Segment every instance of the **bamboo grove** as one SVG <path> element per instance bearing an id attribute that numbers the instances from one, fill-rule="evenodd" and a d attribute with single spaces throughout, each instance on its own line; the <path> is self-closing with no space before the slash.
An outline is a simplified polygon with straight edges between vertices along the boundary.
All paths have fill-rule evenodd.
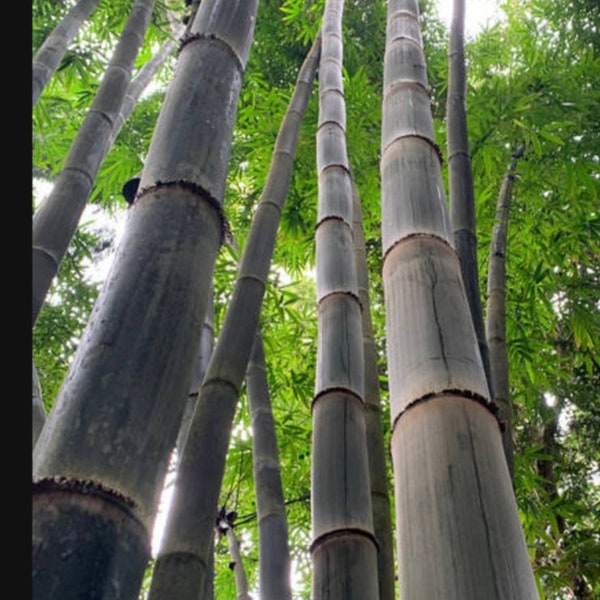
<path id="1" fill-rule="evenodd" d="M 36 600 L 210 600 L 579 599 L 600 595 L 600 358 L 600 215 L 600 89 L 600 17 L 592 1 L 525 0 L 498 5 L 498 19 L 475 34 L 466 31 L 472 4 L 453 0 L 448 27 L 439 19 L 440 2 L 411 0 L 118 0 L 34 0 L 32 18 L 33 217 L 32 222 L 32 597 Z M 118 219 L 122 234 L 87 221 L 89 214 Z M 102 258 L 110 266 L 97 276 Z"/>

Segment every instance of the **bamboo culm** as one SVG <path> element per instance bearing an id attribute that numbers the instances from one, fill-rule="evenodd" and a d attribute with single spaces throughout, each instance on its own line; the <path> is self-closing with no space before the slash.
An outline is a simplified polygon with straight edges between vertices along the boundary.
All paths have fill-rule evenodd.
<path id="1" fill-rule="evenodd" d="M 346 150 L 345 125 L 346 116 L 342 72 L 343 55 L 342 24 L 344 3 L 340 0 L 326 0 L 322 22 L 323 47 L 319 71 L 319 121 L 317 133 L 318 208 L 315 236 L 315 252 L 318 322 L 317 368 L 312 413 L 313 422 L 311 487 L 312 529 L 311 557 L 313 566 L 312 594 L 313 600 L 355 600 L 378 597 L 377 543 L 374 537 L 364 403 L 364 355 L 361 306 L 359 301 L 352 232 L 353 206 L 353 190 Z"/>
<path id="2" fill-rule="evenodd" d="M 362 209 L 357 188 L 353 184 L 353 229 L 354 251 L 357 276 L 358 294 L 362 310 L 362 316 L 365 374 L 365 385 L 366 429 L 372 504 L 374 533 L 378 544 L 378 566 L 379 600 L 393 600 L 395 596 L 395 569 L 393 532 L 387 470 L 386 451 L 381 411 L 378 356 L 373 334 L 369 293 L 368 268 L 362 218 Z"/>
<path id="3" fill-rule="evenodd" d="M 449 195 L 454 244 L 460 261 L 461 271 L 486 376 L 490 390 L 492 385 L 489 352 L 486 339 L 479 282 L 477 251 L 476 218 L 476 207 L 468 135 L 465 90 L 466 92 L 466 70 L 464 44 L 465 0 L 454 0 L 452 21 L 450 32 L 447 107 L 447 138 Z"/>
<path id="4" fill-rule="evenodd" d="M 498 198 L 489 257 L 487 283 L 486 336 L 490 357 L 493 397 L 499 412 L 499 419 L 503 427 L 502 440 L 505 454 L 511 478 L 514 478 L 514 457 L 512 437 L 512 407 L 510 398 L 508 354 L 506 338 L 506 260 L 508 223 L 517 163 L 524 153 L 525 145 L 520 145 L 514 152 L 500 191 Z"/>
<path id="5" fill-rule="evenodd" d="M 100 0 L 79 0 L 68 12 L 42 44 L 35 54 L 32 61 L 32 107 L 35 105 L 51 77 L 56 71 L 69 46 L 78 33 L 82 25 L 94 11 Z"/>
<path id="6" fill-rule="evenodd" d="M 259 534 L 259 592 L 261 600 L 292 600 L 291 575 L 291 562 L 288 538 L 288 527 L 278 453 L 278 448 L 275 425 L 269 392 L 262 333 L 258 330 L 254 341 L 246 375 L 248 406 L 252 422 L 253 467 L 256 495 L 256 504 Z"/>
<path id="7" fill-rule="evenodd" d="M 391 449 L 394 474 L 399 588 L 401 597 L 455 600 L 506 599 L 535 600 L 538 596 L 503 448 L 462 277 L 459 259 L 453 245 L 441 175 L 441 156 L 434 142 L 432 113 L 422 107 L 430 105 L 419 19 L 418 0 L 389 0 L 388 5 L 384 81 L 382 140 L 381 145 L 383 276 L 386 316 L 387 350 L 392 431 Z"/>
<path id="8" fill-rule="evenodd" d="M 35 448 L 33 470 L 33 597 L 37 600 L 66 600 L 95 597 L 136 600 L 150 554 L 150 540 L 163 483 L 182 418 L 203 321 L 208 305 L 215 260 L 223 237 L 222 205 L 239 92 L 254 31 L 257 0 L 203 1 L 194 21 L 193 35 L 184 42 L 157 121 L 137 195 L 127 214 L 125 231 L 95 305 L 71 367 Z"/>
<path id="9" fill-rule="evenodd" d="M 34 213 L 32 226 L 32 326 L 34 326 L 52 283 L 77 227 L 90 195 L 98 171 L 109 149 L 114 125 L 120 112 L 124 98 L 131 80 L 131 74 L 154 8 L 155 0 L 136 0 L 126 25 L 121 35 L 97 93 L 70 148 L 63 168 L 57 177 L 51 192 Z"/>
<path id="10" fill-rule="evenodd" d="M 200 392 L 177 473 L 177 479 L 200 481 L 203 486 L 187 488 L 174 499 L 170 510 L 149 593 L 149 600 L 166 600 L 176 594 L 179 600 L 197 600 L 205 579 L 210 544 L 232 427 L 239 396 L 257 327 L 281 213 L 288 191 L 300 127 L 311 93 L 320 51 L 320 38 L 317 37 L 299 72 L 295 89 L 278 133 L 267 181 L 254 215 L 238 272 L 234 289 Z M 166 556 L 177 557 L 178 574 L 175 579 L 167 578 Z M 204 0 L 199 7 L 200 14 L 206 4 Z"/>

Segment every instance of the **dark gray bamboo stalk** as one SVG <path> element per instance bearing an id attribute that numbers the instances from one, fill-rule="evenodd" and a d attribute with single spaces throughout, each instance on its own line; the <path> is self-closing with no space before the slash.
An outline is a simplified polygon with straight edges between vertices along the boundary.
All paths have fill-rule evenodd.
<path id="1" fill-rule="evenodd" d="M 455 248 L 459 257 L 462 275 L 484 368 L 490 389 L 492 385 L 489 352 L 486 340 L 478 272 L 475 199 L 468 134 L 466 106 L 466 69 L 464 45 L 465 0 L 453 0 L 453 13 L 450 32 L 447 107 L 447 135 L 449 196 Z"/>
<path id="2" fill-rule="evenodd" d="M 46 85 L 57 69 L 67 49 L 78 33 L 82 25 L 92 13 L 98 4 L 100 0 L 79 0 L 68 12 L 46 39 L 34 55 L 32 63 L 32 106 L 35 105 Z"/>
<path id="3" fill-rule="evenodd" d="M 98 171 L 108 151 L 114 125 L 119 113 L 131 79 L 131 73 L 149 23 L 155 0 L 136 0 L 98 91 L 70 148 L 63 168 L 57 177 L 51 192 L 33 216 L 32 253 L 32 326 L 36 321 L 52 282 L 59 268 L 88 200 Z"/>
<path id="4" fill-rule="evenodd" d="M 215 259 L 221 243 L 223 228 L 222 204 L 238 98 L 254 30 L 257 0 L 203 0 L 193 26 L 193 35 L 184 44 L 155 129 L 137 197 L 129 210 L 125 232 L 67 377 L 37 443 L 34 454 L 33 539 L 33 599 L 38 600 L 66 600 L 86 598 L 136 600 L 150 553 L 150 540 L 162 487 L 184 410 L 201 329 L 208 304 Z"/>
<path id="5" fill-rule="evenodd" d="M 207 560 L 234 416 L 258 322 L 281 213 L 288 191 L 300 126 L 309 100 L 318 62 L 321 42 L 317 39 L 300 70 L 294 92 L 278 133 L 267 181 L 254 215 L 231 299 L 202 386 L 177 474 L 177 480 L 190 482 L 195 479 L 202 484 L 181 489 L 173 498 L 149 593 L 149 600 L 169 600 L 174 596 L 181 600 L 197 600 L 204 584 Z M 169 562 L 176 562 L 175 569 L 169 567 Z M 202 1 L 199 11 L 203 10 L 206 0 Z M 177 577 L 170 576 L 176 570 Z"/>
<path id="6" fill-rule="evenodd" d="M 510 398 L 508 353 L 506 339 L 506 259 L 508 224 L 512 193 L 518 159 L 523 156 L 525 146 L 521 145 L 515 151 L 502 184 L 497 203 L 489 258 L 487 284 L 486 331 L 487 344 L 489 349 L 493 394 L 494 401 L 498 407 L 498 417 L 503 426 L 502 441 L 511 479 L 514 478 L 514 457 L 512 435 L 512 407 Z"/>
<path id="7" fill-rule="evenodd" d="M 291 561 L 288 540 L 288 529 L 283 488 L 281 478 L 276 431 L 269 392 L 262 335 L 258 330 L 254 341 L 246 375 L 248 404 L 252 422 L 253 464 L 259 534 L 259 595 L 261 600 L 292 600 L 291 575 Z"/>
<path id="8" fill-rule="evenodd" d="M 353 189 L 353 224 L 354 254 L 356 267 L 358 294 L 362 309 L 362 319 L 365 374 L 365 389 L 366 425 L 374 532 L 378 545 L 378 566 L 379 600 L 393 600 L 395 596 L 395 577 L 394 544 L 388 481 L 388 475 L 381 410 L 378 357 L 374 339 L 370 305 L 368 267 L 362 217 L 362 208 L 358 192 L 354 184 Z"/>
<path id="9" fill-rule="evenodd" d="M 32 361 L 32 449 L 35 445 L 43 427 L 46 419 L 46 414 L 43 402 L 41 386 L 35 365 Z"/>
<path id="10" fill-rule="evenodd" d="M 448 600 L 504 600 L 508 598 L 531 600 L 538 596 L 501 441 L 499 424 L 495 418 L 457 256 L 453 246 L 442 182 L 439 150 L 435 144 L 417 0 L 389 0 L 388 5 L 384 83 L 381 166 L 382 192 L 383 277 L 386 309 L 387 348 L 392 428 L 392 460 L 394 473 L 400 594 L 404 599 L 441 598 Z"/>
<path id="11" fill-rule="evenodd" d="M 364 362 L 362 320 L 353 250 L 352 225 L 352 184 L 346 151 L 345 128 L 345 106 L 342 75 L 343 47 L 342 36 L 343 0 L 326 0 L 322 23 L 323 47 L 319 70 L 319 126 L 317 132 L 318 215 L 316 229 L 316 276 L 318 311 L 317 373 L 312 411 L 313 417 L 311 495 L 313 541 L 311 545 L 313 600 L 360 600 L 377 598 L 379 593 L 377 573 L 377 544 L 374 536 L 364 406 Z"/>

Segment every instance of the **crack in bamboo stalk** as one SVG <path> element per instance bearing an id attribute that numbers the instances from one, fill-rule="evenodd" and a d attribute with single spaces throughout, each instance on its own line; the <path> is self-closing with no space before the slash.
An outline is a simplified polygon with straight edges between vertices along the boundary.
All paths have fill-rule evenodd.
<path id="1" fill-rule="evenodd" d="M 489 533 L 490 529 L 483 500 L 485 495 L 481 481 L 478 464 L 476 459 L 477 454 L 473 440 L 473 435 L 470 421 L 466 415 L 464 420 L 467 424 L 469 433 L 468 438 L 471 449 L 470 456 L 472 460 L 472 464 L 474 471 L 478 492 L 476 496 L 479 502 L 480 509 L 480 513 L 484 523 L 484 530 L 487 549 L 490 558 L 489 562 L 493 573 L 493 581 L 497 598 L 502 598 L 502 593 L 498 586 L 498 575 L 496 571 L 496 563 Z M 465 414 L 465 406 L 461 409 Z"/>
<path id="2" fill-rule="evenodd" d="M 438 334 L 438 338 L 440 346 L 442 360 L 449 379 L 450 377 L 450 369 L 447 361 L 445 344 L 438 313 L 437 304 L 435 296 L 438 283 L 438 277 L 434 267 L 432 265 L 431 257 L 424 257 L 423 262 L 428 266 L 427 270 L 430 275 L 432 283 L 431 293 L 432 299 L 432 307 L 435 324 Z"/>

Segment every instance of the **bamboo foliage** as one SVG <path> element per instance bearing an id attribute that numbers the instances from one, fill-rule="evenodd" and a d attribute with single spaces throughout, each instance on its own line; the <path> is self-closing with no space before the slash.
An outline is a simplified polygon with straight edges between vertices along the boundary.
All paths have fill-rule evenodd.
<path id="1" fill-rule="evenodd" d="M 180 425 L 203 320 L 207 307 L 214 264 L 222 233 L 221 206 L 239 91 L 254 29 L 257 1 L 221 2 L 205 0 L 194 21 L 193 36 L 182 46 L 176 70 L 159 116 L 137 197 L 129 210 L 125 232 L 69 372 L 36 445 L 34 459 L 33 538 L 33 597 L 41 600 L 102 597 L 136 598 L 150 553 L 150 537 L 168 464 Z"/>
<path id="2" fill-rule="evenodd" d="M 464 42 L 465 0 L 454 0 L 452 22 L 450 31 L 447 108 L 447 136 L 449 195 L 453 233 L 453 240 L 460 262 L 464 285 L 476 333 L 482 360 L 489 386 L 491 386 L 489 351 L 487 347 L 480 293 L 477 254 L 476 209 L 468 134 L 465 93 L 466 89 L 466 71 Z"/>
<path id="3" fill-rule="evenodd" d="M 49 289 L 79 223 L 81 216 L 89 198 L 98 171 L 109 149 L 114 125 L 120 112 L 124 98 L 131 80 L 131 74 L 154 8 L 155 0 L 136 0 L 99 89 L 70 148 L 63 168 L 57 178 L 50 194 L 37 210 L 33 218 L 32 249 L 32 326 L 35 324 Z"/>
<path id="4" fill-rule="evenodd" d="M 259 533 L 259 590 L 261 600 L 292 600 L 291 577 L 291 563 L 288 539 L 288 528 L 278 454 L 278 446 L 269 392 L 262 335 L 257 331 L 249 362 L 246 376 L 248 403 L 252 423 L 253 467 L 256 495 L 256 504 Z"/>
<path id="5" fill-rule="evenodd" d="M 388 486 L 386 452 L 383 430 L 377 349 L 374 341 L 369 292 L 368 268 L 362 219 L 362 210 L 357 188 L 353 185 L 353 227 L 354 253 L 357 276 L 358 295 L 361 304 L 365 371 L 365 390 L 364 394 L 366 413 L 366 426 L 374 533 L 378 544 L 378 566 L 379 600 L 392 600 L 395 596 L 395 578 L 394 545 L 389 492 Z"/>
<path id="6" fill-rule="evenodd" d="M 485 333 L 489 350 L 494 399 L 499 411 L 499 419 L 503 426 L 502 441 L 511 478 L 514 477 L 514 463 L 512 433 L 512 406 L 510 400 L 508 355 L 506 340 L 506 259 L 508 222 L 517 162 L 523 155 L 525 148 L 523 144 L 514 151 L 498 197 L 488 265 L 486 323 Z"/>
<path id="7" fill-rule="evenodd" d="M 312 528 L 313 600 L 374 598 L 378 597 L 377 564 L 377 545 L 374 537 L 365 425 L 364 390 L 364 362 L 362 320 L 353 250 L 352 225 L 352 188 L 345 143 L 345 107 L 342 76 L 343 47 L 342 34 L 343 1 L 329 0 L 325 3 L 322 24 L 323 45 L 319 73 L 319 120 L 317 134 L 318 216 L 316 231 L 316 277 L 318 312 L 317 372 L 313 405 L 312 462 Z"/>
<path id="8" fill-rule="evenodd" d="M 538 598 L 510 479 L 503 452 L 498 424 L 495 418 L 460 269 L 447 221 L 445 196 L 441 184 L 440 156 L 432 133 L 432 114 L 421 109 L 429 102 L 417 0 L 390 0 L 388 7 L 384 77 L 381 169 L 382 187 L 383 272 L 392 430 L 392 459 L 394 474 L 400 594 L 407 598 L 487 599 Z"/>
<path id="9" fill-rule="evenodd" d="M 176 484 L 180 491 L 173 499 L 149 594 L 149 600 L 167 599 L 176 594 L 179 600 L 196 600 L 203 588 L 214 522 L 236 407 L 256 332 L 281 213 L 289 187 L 300 126 L 308 104 L 320 54 L 320 38 L 316 38 L 297 76 L 296 86 L 276 139 L 269 175 L 254 215 L 238 272 L 232 297 L 204 378 L 177 473 Z M 178 482 L 202 482 L 182 488 Z"/>
<path id="10" fill-rule="evenodd" d="M 57 69 L 67 49 L 78 33 L 82 25 L 95 9 L 100 0 L 79 0 L 67 13 L 35 53 L 32 62 L 32 107 L 36 103 L 48 82 Z"/>

